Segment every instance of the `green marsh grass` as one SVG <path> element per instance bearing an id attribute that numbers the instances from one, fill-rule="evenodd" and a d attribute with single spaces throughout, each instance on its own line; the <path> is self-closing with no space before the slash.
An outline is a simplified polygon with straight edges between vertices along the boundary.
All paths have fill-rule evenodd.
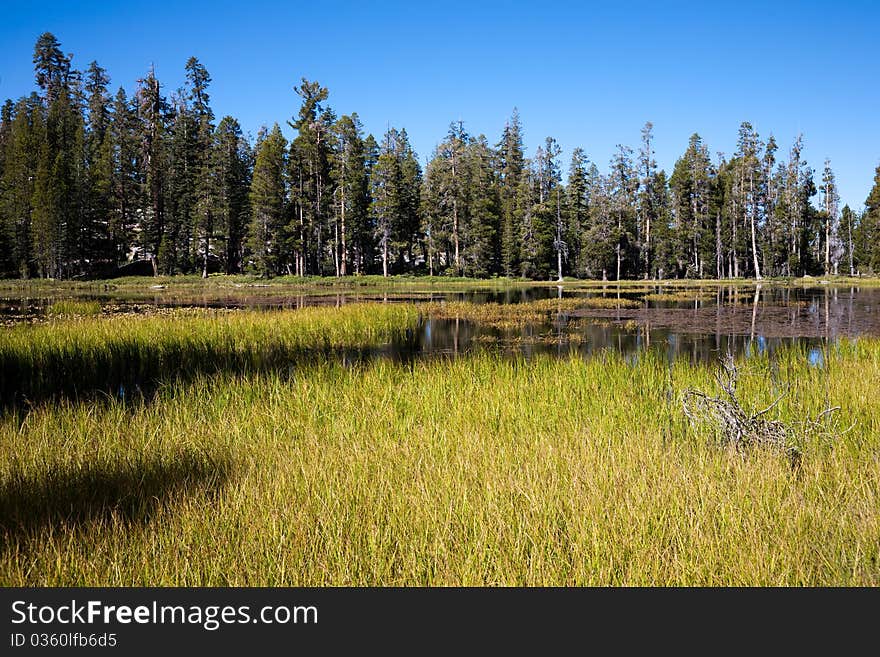
<path id="1" fill-rule="evenodd" d="M 711 369 L 680 360 L 671 363 L 648 352 L 633 362 L 611 352 L 588 358 L 503 358 L 486 353 L 455 360 L 341 362 L 331 358 L 306 358 L 288 375 L 275 370 L 198 369 L 191 377 L 168 382 L 149 400 L 92 404 L 69 398 L 7 410 L 0 420 L 0 583 L 7 585 L 879 585 L 880 577 L 880 402 L 872 382 L 880 381 L 880 340 L 861 340 L 829 348 L 823 369 L 809 365 L 805 350 L 797 348 L 742 362 L 739 390 L 746 406 L 759 409 L 790 388 L 771 416 L 793 425 L 839 404 L 841 427 L 855 425 L 833 441 L 803 441 L 799 468 L 772 450 L 738 454 L 719 448 L 709 432 L 689 427 L 681 412 L 679 394 L 688 387 L 714 391 Z M 143 324 L 101 319 L 74 321 L 4 339 L 4 349 L 27 350 L 38 362 L 46 353 L 88 353 L 90 361 L 135 339 L 139 349 L 179 357 L 178 345 L 192 341 L 198 354 L 229 353 L 281 338 L 319 354 L 325 344 L 369 344 L 410 326 L 417 310 L 403 305 L 300 310 L 302 319 L 277 312 L 154 318 Z"/>
<path id="2" fill-rule="evenodd" d="M 644 295 L 643 299 L 646 301 L 659 302 L 672 302 L 676 303 L 685 302 L 701 301 L 716 300 L 716 293 L 710 292 L 699 289 L 682 289 L 675 292 L 657 293 L 652 293 Z"/>
<path id="3" fill-rule="evenodd" d="M 476 303 L 465 301 L 428 302 L 417 305 L 420 315 L 438 319 L 460 319 L 477 322 L 498 328 L 510 328 L 531 323 L 539 323 L 545 321 L 554 315 L 584 308 L 627 309 L 642 307 L 642 302 L 626 298 L 604 297 L 567 297 L 563 298 L 552 298 L 512 304 L 494 303 Z"/>
<path id="4" fill-rule="evenodd" d="M 72 317 L 83 316 L 87 317 L 94 316 L 101 314 L 102 308 L 101 304 L 96 301 L 91 301 L 71 299 L 66 299 L 53 302 L 47 309 L 47 315 L 51 316 Z"/>
<path id="5" fill-rule="evenodd" d="M 414 307 L 401 304 L 350 304 L 335 310 L 308 308 L 293 311 L 251 312 L 220 310 L 181 309 L 158 315 L 62 319 L 44 324 L 20 324 L 0 331 L 0 401 L 4 405 L 23 400 L 36 401 L 61 394 L 71 396 L 96 391 L 115 393 L 120 385 L 147 387 L 177 378 L 229 370 L 251 372 L 288 367 L 305 358 L 365 349 L 386 343 L 418 319 Z"/>

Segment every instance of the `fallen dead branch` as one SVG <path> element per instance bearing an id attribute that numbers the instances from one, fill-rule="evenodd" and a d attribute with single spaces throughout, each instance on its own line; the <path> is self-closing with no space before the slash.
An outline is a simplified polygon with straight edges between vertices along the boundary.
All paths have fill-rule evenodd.
<path id="1" fill-rule="evenodd" d="M 720 360 L 719 371 L 714 375 L 722 394 L 713 396 L 696 389 L 685 389 L 682 398 L 683 411 L 692 425 L 707 425 L 712 427 L 721 444 L 740 452 L 759 446 L 780 450 L 795 464 L 800 458 L 800 451 L 793 441 L 796 430 L 779 420 L 769 420 L 764 417 L 787 395 L 786 391 L 765 408 L 752 413 L 743 406 L 737 395 L 738 369 L 730 353 Z"/>
<path id="2" fill-rule="evenodd" d="M 732 355 L 728 354 L 720 359 L 720 367 L 714 376 L 722 393 L 715 397 L 697 389 L 686 389 L 682 396 L 683 411 L 692 426 L 702 425 L 711 427 L 721 444 L 742 453 L 753 447 L 761 446 L 779 450 L 789 458 L 794 466 L 800 462 L 802 453 L 798 443 L 831 444 L 854 428 L 855 422 L 843 431 L 835 413 L 841 410 L 840 406 L 829 407 L 819 413 L 816 418 L 787 424 L 779 420 L 769 420 L 764 417 L 787 395 L 786 391 L 765 408 L 752 413 L 743 406 L 737 395 L 737 384 L 739 372 Z"/>

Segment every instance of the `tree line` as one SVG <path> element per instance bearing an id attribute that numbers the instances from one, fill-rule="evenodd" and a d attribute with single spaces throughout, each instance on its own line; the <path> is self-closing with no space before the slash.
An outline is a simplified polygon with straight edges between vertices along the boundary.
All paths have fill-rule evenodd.
<path id="1" fill-rule="evenodd" d="M 420 273 L 483 277 L 499 275 L 532 278 L 724 278 L 880 272 L 880 165 L 864 209 L 840 208 L 835 175 L 827 159 L 818 173 L 805 162 L 801 136 L 782 155 L 772 134 L 764 141 L 750 123 L 741 123 L 735 154 L 713 156 L 699 135 L 694 134 L 669 175 L 654 160 L 652 124 L 645 123 L 637 150 L 621 144 L 604 172 L 579 148 L 574 150 L 564 178 L 560 144 L 549 136 L 530 158 L 524 152 L 522 124 L 515 109 L 495 145 L 455 121 L 423 167 L 404 129 L 390 128 L 379 140 L 365 133 L 357 113 L 338 116 L 327 103 L 328 89 L 304 78 L 296 90 L 300 107 L 289 123 L 296 135 L 289 143 L 278 124 L 261 130 L 252 144 L 234 117 L 216 118 L 210 104 L 211 75 L 195 56 L 185 63 L 185 86 L 168 95 L 151 69 L 130 98 L 122 87 L 111 95 L 109 75 L 95 62 L 79 72 L 51 32 L 36 41 L 33 59 L 37 92 L 3 104 L 0 116 L 0 276 L 65 278 L 116 275 L 137 264 L 156 274 L 252 272 L 267 276 Z"/>

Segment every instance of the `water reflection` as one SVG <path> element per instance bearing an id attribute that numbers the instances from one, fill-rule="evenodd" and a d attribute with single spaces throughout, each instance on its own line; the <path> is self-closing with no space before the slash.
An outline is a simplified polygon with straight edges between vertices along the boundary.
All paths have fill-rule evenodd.
<path id="1" fill-rule="evenodd" d="M 620 307 L 591 307 L 560 311 L 543 322 L 506 327 L 472 321 L 460 316 L 446 319 L 423 318 L 415 330 L 373 355 L 396 358 L 456 356 L 482 350 L 528 357 L 541 353 L 586 355 L 609 349 L 634 359 L 649 349 L 671 359 L 683 356 L 695 362 L 713 361 L 728 351 L 746 356 L 771 355 L 784 346 L 802 347 L 813 365 L 822 366 L 824 349 L 843 337 L 880 336 L 880 288 L 821 286 L 784 286 L 767 283 L 750 286 L 709 286 L 686 288 L 655 284 L 638 287 L 609 285 L 585 288 L 558 285 L 445 292 L 335 292 L 327 294 L 291 293 L 271 288 L 235 293 L 221 290 L 198 296 L 178 296 L 162 290 L 134 301 L 109 294 L 89 296 L 127 312 L 145 307 L 192 306 L 211 308 L 292 309 L 318 305 L 341 306 L 350 303 L 452 302 L 461 301 L 479 304 L 519 304 L 548 299 L 608 299 L 622 302 Z M 8 298 L 0 301 L 0 316 L 8 323 L 43 313 L 53 299 Z"/>
<path id="2" fill-rule="evenodd" d="M 555 288 L 521 291 L 500 295 L 491 293 L 451 295 L 446 299 L 488 303 L 520 303 L 542 298 L 569 298 L 573 296 L 601 296 L 642 300 L 638 308 L 582 309 L 560 313 L 548 321 L 505 329 L 462 319 L 423 319 L 416 334 L 415 347 L 421 356 L 456 355 L 483 350 L 528 357 L 541 353 L 587 355 L 606 350 L 619 352 L 629 359 L 637 359 L 641 353 L 650 350 L 672 359 L 684 357 L 694 362 L 714 362 L 721 355 L 728 352 L 747 357 L 773 355 L 782 348 L 797 347 L 807 353 L 810 364 L 823 366 L 825 350 L 841 338 L 880 334 L 880 289 L 850 287 L 792 288 L 761 284 L 751 287 L 720 287 L 696 291 L 686 299 L 665 298 L 663 289 L 654 293 L 657 299 L 629 290 L 567 290 Z"/>
<path id="3" fill-rule="evenodd" d="M 786 337 L 768 338 L 762 335 L 746 336 L 731 334 L 683 333 L 667 329 L 628 328 L 611 324 L 596 324 L 578 325 L 571 328 L 555 328 L 550 324 L 531 324 L 516 330 L 503 330 L 459 319 L 423 319 L 415 333 L 414 339 L 408 347 L 420 356 L 454 356 L 481 351 L 529 357 L 546 353 L 562 356 L 577 355 L 586 356 L 605 350 L 617 351 L 632 361 L 648 349 L 660 354 L 671 361 L 682 356 L 693 362 L 709 362 L 728 352 L 745 356 L 772 355 L 782 347 L 797 346 L 809 349 L 811 363 L 821 365 L 825 339 L 821 337 Z M 404 357 L 404 350 L 401 346 L 391 345 L 389 355 Z"/>

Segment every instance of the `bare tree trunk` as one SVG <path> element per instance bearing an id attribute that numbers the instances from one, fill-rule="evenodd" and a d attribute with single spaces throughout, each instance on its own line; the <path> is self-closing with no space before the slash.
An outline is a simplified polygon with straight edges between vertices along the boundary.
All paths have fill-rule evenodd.
<path id="1" fill-rule="evenodd" d="M 699 246 L 698 235 L 699 229 L 698 220 L 697 197 L 697 193 L 694 189 L 691 200 L 691 207 L 693 220 L 692 227 L 691 245 L 693 250 L 693 261 L 695 272 L 699 267 Z M 694 181 L 696 180 L 695 167 L 692 167 L 692 171 L 691 176 Z"/>
<path id="2" fill-rule="evenodd" d="M 298 270 L 297 274 L 302 277 L 304 275 L 305 243 L 304 218 L 302 196 L 303 187 L 302 176 L 300 174 L 300 191 L 299 214 L 299 222 L 300 242 L 299 255 L 297 259 L 298 263 Z"/>
<path id="3" fill-rule="evenodd" d="M 343 186 L 342 191 L 341 218 L 341 240 L 340 269 L 342 277 L 347 275 L 347 249 L 346 234 L 345 211 L 346 206 L 345 201 L 345 192 Z"/>
<path id="4" fill-rule="evenodd" d="M 457 205 L 457 201 L 453 198 L 453 229 L 454 251 L 454 260 L 457 273 L 460 277 L 461 273 L 460 261 L 459 242 L 458 219 Z"/>
<path id="5" fill-rule="evenodd" d="M 734 212 L 731 218 L 732 228 L 732 242 L 731 249 L 732 255 L 733 275 L 734 279 L 739 277 L 738 259 L 736 251 L 737 235 L 737 225 L 736 206 L 734 203 Z"/>
<path id="6" fill-rule="evenodd" d="M 830 275 L 831 266 L 830 268 L 831 240 L 831 216 L 826 207 L 825 236 L 825 251 L 824 266 L 825 276 Z"/>
<path id="7" fill-rule="evenodd" d="M 853 250 L 852 227 L 852 218 L 850 215 L 847 224 L 848 236 L 849 258 L 849 264 L 850 276 L 854 276 Z"/>
<path id="8" fill-rule="evenodd" d="M 558 281 L 563 281 L 562 260 L 562 251 L 563 245 L 562 241 L 560 197 L 559 189 L 557 186 L 557 226 L 556 237 L 557 257 Z"/>
<path id="9" fill-rule="evenodd" d="M 339 227 L 338 222 L 334 222 L 334 236 L 333 251 L 335 272 L 335 276 L 338 278 L 340 274 L 339 241 Z"/>
<path id="10" fill-rule="evenodd" d="M 758 308 L 760 297 L 761 288 L 761 284 L 757 284 L 755 290 L 755 294 L 753 304 L 751 323 L 750 339 L 754 341 L 755 335 L 755 330 L 756 320 Z"/>
<path id="11" fill-rule="evenodd" d="M 563 281 L 562 264 L 562 254 L 561 250 L 557 250 L 557 260 L 558 276 L 557 281 Z"/>
<path id="12" fill-rule="evenodd" d="M 621 212 L 618 210 L 618 238 L 616 246 L 616 280 L 619 281 L 621 274 L 621 244 L 622 222 Z"/>
<path id="13" fill-rule="evenodd" d="M 756 241 L 756 222 L 755 218 L 756 210 L 756 204 L 754 196 L 754 184 L 753 175 L 750 175 L 750 216 L 751 238 L 753 256 L 753 260 L 755 272 L 755 278 L 759 280 L 762 278 L 759 264 Z"/>
<path id="14" fill-rule="evenodd" d="M 202 278 L 208 278 L 208 267 L 210 244 L 210 230 L 207 230 L 206 232 L 202 274 Z"/>
<path id="15" fill-rule="evenodd" d="M 616 280 L 619 281 L 621 273 L 621 247 L 619 241 L 616 247 Z"/>
<path id="16" fill-rule="evenodd" d="M 453 229 L 454 251 L 454 259 L 457 275 L 461 276 L 460 256 L 459 247 L 459 231 L 458 218 L 456 174 L 456 161 L 455 157 L 456 145 L 453 143 L 452 154 L 452 181 L 453 203 Z"/>
<path id="17" fill-rule="evenodd" d="M 434 273 L 433 262 L 433 247 L 432 234 L 430 220 L 429 221 L 427 235 L 427 240 L 426 244 L 427 256 L 429 267 L 429 275 L 433 277 Z"/>

